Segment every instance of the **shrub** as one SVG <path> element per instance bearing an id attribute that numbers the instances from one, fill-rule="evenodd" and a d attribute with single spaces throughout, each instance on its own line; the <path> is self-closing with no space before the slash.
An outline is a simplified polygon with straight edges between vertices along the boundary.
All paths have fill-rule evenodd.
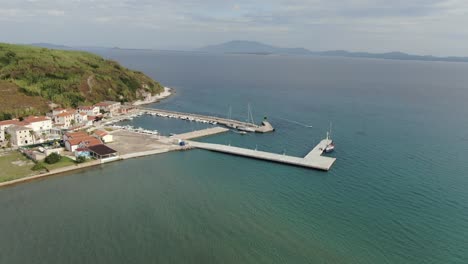
<path id="1" fill-rule="evenodd" d="M 36 163 L 31 169 L 31 170 L 36 171 L 38 171 L 46 169 L 42 163 Z"/>
<path id="2" fill-rule="evenodd" d="M 76 159 L 76 162 L 79 163 L 84 163 L 86 161 L 86 157 L 82 156 L 78 156 Z"/>
<path id="3" fill-rule="evenodd" d="M 52 153 L 45 158 L 45 162 L 49 164 L 54 164 L 60 161 L 61 159 L 61 155 L 56 153 Z"/>

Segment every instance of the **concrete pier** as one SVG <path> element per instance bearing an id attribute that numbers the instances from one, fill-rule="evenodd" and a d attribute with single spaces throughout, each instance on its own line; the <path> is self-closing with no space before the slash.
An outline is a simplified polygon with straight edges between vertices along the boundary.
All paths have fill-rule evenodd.
<path id="1" fill-rule="evenodd" d="M 258 159 L 287 164 L 308 168 L 328 171 L 336 160 L 336 158 L 327 157 L 321 156 L 326 146 L 325 143 L 331 143 L 331 140 L 325 139 L 320 142 L 306 157 L 302 158 L 278 154 L 255 150 L 223 145 L 191 141 L 188 142 L 189 146 L 201 149 L 224 153 Z"/>
<path id="2" fill-rule="evenodd" d="M 139 109 L 148 113 L 153 113 L 157 114 L 170 115 L 180 118 L 185 117 L 205 120 L 211 122 L 216 122 L 227 127 L 248 131 L 260 133 L 264 133 L 273 132 L 274 130 L 273 126 L 269 122 L 265 120 L 262 123 L 262 125 L 257 125 L 250 123 L 240 121 L 236 120 L 218 117 L 202 115 L 198 114 L 186 113 L 179 112 L 160 109 L 149 108 L 139 107 Z"/>
<path id="3" fill-rule="evenodd" d="M 222 127 L 215 127 L 211 128 L 200 130 L 185 133 L 181 134 L 177 134 L 170 137 L 171 138 L 185 140 L 193 139 L 223 133 L 229 131 L 229 129 Z"/>

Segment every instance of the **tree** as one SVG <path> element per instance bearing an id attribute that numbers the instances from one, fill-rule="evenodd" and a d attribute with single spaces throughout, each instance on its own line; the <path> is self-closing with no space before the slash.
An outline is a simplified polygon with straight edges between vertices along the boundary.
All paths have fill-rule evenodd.
<path id="1" fill-rule="evenodd" d="M 73 126 L 77 123 L 76 122 L 73 118 L 73 120 L 71 120 L 70 125 Z"/>
<path id="2" fill-rule="evenodd" d="M 35 165 L 30 169 L 34 171 L 46 170 L 46 167 L 41 163 L 35 163 Z"/>
<path id="3" fill-rule="evenodd" d="M 84 163 L 86 161 L 86 157 L 82 156 L 78 156 L 76 159 L 76 162 L 79 163 Z"/>
<path id="4" fill-rule="evenodd" d="M 34 145 L 35 143 L 35 132 L 33 130 L 29 130 L 29 134 L 31 135 L 33 142 Z"/>
<path id="5" fill-rule="evenodd" d="M 16 57 L 16 53 L 12 51 L 7 51 L 5 54 L 5 58 L 7 59 L 8 63 L 11 63 Z"/>
<path id="6" fill-rule="evenodd" d="M 54 164 L 60 161 L 61 159 L 61 155 L 57 153 L 53 152 L 55 153 L 52 153 L 45 158 L 45 162 L 49 164 Z"/>

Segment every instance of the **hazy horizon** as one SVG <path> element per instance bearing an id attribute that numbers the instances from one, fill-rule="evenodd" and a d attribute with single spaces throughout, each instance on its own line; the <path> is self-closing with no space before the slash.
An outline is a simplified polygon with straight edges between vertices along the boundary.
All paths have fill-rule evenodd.
<path id="1" fill-rule="evenodd" d="M 0 38 L 1 42 L 26 44 L 33 43 L 49 43 L 71 46 L 89 46 L 168 50 L 191 50 L 205 46 L 236 40 L 256 41 L 279 47 L 302 47 L 313 51 L 342 50 L 378 53 L 398 51 L 412 54 L 442 56 L 468 56 L 468 29 L 462 26 L 468 23 L 468 2 L 459 0 L 399 1 L 368 0 L 326 1 L 322 0 L 262 1 L 253 3 L 244 0 L 224 2 L 209 0 L 184 0 L 175 2 L 164 0 L 76 0 L 72 1 L 58 0 L 28 0 L 10 1 L 0 0 L 0 19 L 4 33 Z"/>

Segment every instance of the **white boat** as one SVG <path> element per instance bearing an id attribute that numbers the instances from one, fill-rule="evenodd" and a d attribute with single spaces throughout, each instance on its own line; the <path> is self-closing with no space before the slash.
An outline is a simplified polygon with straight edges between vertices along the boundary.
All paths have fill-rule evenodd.
<path id="1" fill-rule="evenodd" d="M 326 146 L 325 151 L 327 153 L 329 153 L 334 151 L 335 147 L 334 143 L 333 142 L 331 143 L 330 144 Z"/>
<path id="2" fill-rule="evenodd" d="M 335 148 L 335 146 L 332 139 L 331 138 L 331 128 L 332 130 L 331 122 L 330 124 L 330 131 L 326 133 L 328 134 L 327 135 L 326 139 L 330 142 L 325 148 L 324 151 L 327 153 L 333 152 Z"/>

